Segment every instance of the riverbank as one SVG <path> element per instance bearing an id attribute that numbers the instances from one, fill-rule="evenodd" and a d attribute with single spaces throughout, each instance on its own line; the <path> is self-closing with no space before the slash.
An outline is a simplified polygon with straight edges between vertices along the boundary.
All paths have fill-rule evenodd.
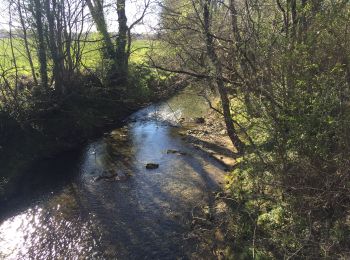
<path id="1" fill-rule="evenodd" d="M 228 171 L 234 167 L 236 154 L 235 153 L 235 149 L 230 139 L 227 134 L 225 123 L 221 115 L 219 115 L 215 110 L 210 110 L 201 118 L 193 119 L 189 119 L 183 118 L 181 123 L 183 127 L 180 133 L 185 141 L 191 144 L 195 147 L 207 153 L 212 157 L 222 164 L 226 167 Z"/>
<path id="2" fill-rule="evenodd" d="M 235 202 L 231 197 L 230 191 L 226 190 L 226 181 L 224 178 L 220 183 L 221 190 L 213 193 L 211 203 L 204 205 L 194 207 L 191 211 L 191 231 L 184 237 L 188 241 L 196 241 L 198 244 L 198 251 L 191 256 L 191 259 L 204 259 L 210 256 L 220 260 L 227 259 L 234 254 L 235 239 L 234 236 L 235 232 L 232 220 L 235 216 L 235 211 L 231 209 L 235 208 Z M 179 134 L 183 140 L 201 152 L 206 154 L 223 166 L 225 171 L 228 172 L 232 170 L 236 164 L 235 157 L 235 149 L 227 133 L 224 120 L 216 111 L 210 109 L 201 118 L 182 118 Z"/>

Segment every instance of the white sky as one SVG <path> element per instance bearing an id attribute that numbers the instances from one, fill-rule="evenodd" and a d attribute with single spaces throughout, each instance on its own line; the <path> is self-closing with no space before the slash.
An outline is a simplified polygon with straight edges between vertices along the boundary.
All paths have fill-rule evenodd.
<path id="1" fill-rule="evenodd" d="M 136 33 L 152 33 L 157 25 L 158 21 L 158 17 L 157 12 L 158 9 L 156 4 L 152 3 L 149 8 L 145 17 L 142 24 L 135 26 L 133 32 Z M 129 25 L 137 19 L 139 18 L 142 13 L 144 5 L 144 0 L 126 0 L 126 9 L 128 20 Z M 109 31 L 117 32 L 118 27 L 117 20 L 118 18 L 116 13 L 115 6 L 116 0 L 105 0 L 106 3 L 112 5 L 106 11 Z M 8 4 L 9 0 L 0 0 L 0 29 L 8 29 L 9 25 Z"/>

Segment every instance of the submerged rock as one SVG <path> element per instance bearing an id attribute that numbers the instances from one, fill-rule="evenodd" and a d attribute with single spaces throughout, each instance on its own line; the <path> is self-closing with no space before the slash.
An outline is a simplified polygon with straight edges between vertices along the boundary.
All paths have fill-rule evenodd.
<path id="1" fill-rule="evenodd" d="M 200 124 L 204 124 L 205 123 L 205 119 L 202 117 L 197 117 L 199 118 L 195 118 L 194 121 L 195 123 Z"/>
<path id="2" fill-rule="evenodd" d="M 221 135 L 226 135 L 227 133 L 228 132 L 224 129 L 219 132 Z"/>
<path id="3" fill-rule="evenodd" d="M 118 177 L 118 173 L 116 173 L 112 175 L 100 175 L 95 178 L 95 181 L 104 180 L 109 180 L 116 179 Z"/>
<path id="4" fill-rule="evenodd" d="M 159 164 L 153 163 L 147 163 L 146 165 L 146 169 L 155 169 L 159 168 Z"/>
<path id="5" fill-rule="evenodd" d="M 187 153 L 176 150 L 169 149 L 168 151 L 167 149 L 167 154 L 172 154 L 183 155 L 187 155 Z"/>

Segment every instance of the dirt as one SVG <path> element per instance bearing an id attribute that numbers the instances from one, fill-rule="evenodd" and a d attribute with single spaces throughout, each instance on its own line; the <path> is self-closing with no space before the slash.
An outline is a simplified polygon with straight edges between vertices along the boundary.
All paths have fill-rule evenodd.
<path id="1" fill-rule="evenodd" d="M 229 192 L 225 190 L 225 183 L 222 183 L 222 192 L 213 194 L 215 198 L 211 205 L 203 207 L 197 207 L 192 210 L 192 217 L 191 230 L 185 239 L 188 240 L 197 240 L 199 245 L 196 255 L 191 256 L 195 259 L 207 259 L 208 255 L 215 256 L 215 259 L 229 259 L 232 252 L 232 247 L 234 243 L 233 231 L 230 229 L 232 218 L 232 206 L 233 200 L 230 196 Z M 182 118 L 181 123 L 182 127 L 179 133 L 185 141 L 206 153 L 224 165 L 228 173 L 235 166 L 236 150 L 228 136 L 223 118 L 216 111 L 209 111 L 200 122 L 196 119 L 190 119 Z"/>
<path id="2" fill-rule="evenodd" d="M 183 127 L 180 133 L 185 141 L 194 145 L 198 149 L 202 150 L 227 167 L 227 171 L 231 170 L 235 164 L 236 150 L 233 145 L 230 139 L 227 135 L 225 124 L 223 119 L 217 112 L 213 111 L 209 111 L 207 115 L 204 118 L 204 123 L 196 123 L 196 119 L 182 119 L 182 125 Z"/>

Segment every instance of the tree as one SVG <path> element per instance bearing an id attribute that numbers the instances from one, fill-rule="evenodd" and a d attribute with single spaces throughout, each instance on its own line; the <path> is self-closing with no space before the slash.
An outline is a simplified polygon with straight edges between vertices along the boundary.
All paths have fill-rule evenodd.
<path id="1" fill-rule="evenodd" d="M 43 21 L 43 17 L 42 12 L 43 6 L 40 0 L 33 0 L 33 6 L 31 10 L 33 16 L 35 20 L 35 24 L 37 36 L 38 46 L 38 58 L 40 66 L 40 73 L 41 83 L 42 87 L 46 89 L 48 86 L 48 74 L 46 50 L 46 45 L 44 33 Z"/>
<path id="2" fill-rule="evenodd" d="M 140 16 L 128 27 L 128 20 L 126 14 L 126 0 L 116 0 L 116 14 L 118 18 L 118 33 L 114 44 L 112 40 L 113 36 L 108 31 L 105 15 L 105 8 L 103 5 L 103 1 L 99 0 L 86 0 L 88 6 L 98 31 L 101 33 L 104 46 L 104 58 L 109 61 L 110 67 L 107 72 L 109 79 L 108 85 L 123 85 L 127 83 L 128 73 L 128 66 L 131 49 L 132 38 L 131 35 L 131 30 L 142 21 L 146 14 L 151 2 L 150 0 L 145 0 L 143 10 Z"/>
<path id="3" fill-rule="evenodd" d="M 224 118 L 229 137 L 240 154 L 244 149 L 244 145 L 237 133 L 231 112 L 229 99 L 227 89 L 230 82 L 225 73 L 223 61 L 219 56 L 220 51 L 216 45 L 216 37 L 212 30 L 216 23 L 214 13 L 219 6 L 215 1 L 184 1 L 180 3 L 176 3 L 165 1 L 163 5 L 161 6 L 163 10 L 161 16 L 161 37 L 162 41 L 169 45 L 169 48 L 176 50 L 170 58 L 177 61 L 172 63 L 172 67 L 162 65 L 153 61 L 153 66 L 164 70 L 186 74 L 215 83 L 220 96 L 222 113 Z M 208 61 L 212 66 L 207 66 Z M 166 60 L 165 63 L 170 63 Z"/>
<path id="4" fill-rule="evenodd" d="M 248 228 L 235 235 L 237 243 L 247 244 L 248 252 L 241 252 L 243 245 L 234 249 L 253 258 L 259 254 L 266 257 L 285 258 L 301 258 L 344 257 L 350 249 L 345 241 L 350 229 L 345 220 L 348 216 L 350 182 L 348 168 L 349 146 L 348 123 L 349 114 L 349 29 L 348 24 L 350 7 L 348 1 L 273 0 L 269 1 L 234 0 L 226 1 L 202 0 L 183 0 L 179 1 L 162 1 L 160 36 L 164 48 L 169 50 L 166 57 L 152 53 L 150 58 L 153 66 L 167 71 L 189 75 L 201 81 L 205 88 L 215 83 L 221 100 L 221 108 L 219 112 L 224 114 L 227 127 L 234 126 L 235 137 L 231 132 L 230 137 L 238 149 L 237 140 L 244 142 L 245 149 L 235 169 L 230 175 L 233 198 L 243 210 L 237 219 L 250 219 L 236 223 L 238 231 L 243 226 Z M 246 237 L 252 237 L 253 243 L 246 241 Z"/>
<path id="5" fill-rule="evenodd" d="M 112 38 L 109 34 L 105 17 L 104 10 L 103 2 L 99 0 L 86 0 L 86 2 L 89 8 L 90 12 L 98 31 L 101 33 L 104 45 L 104 49 L 103 54 L 105 59 L 108 60 L 114 60 L 116 57 L 116 55 L 113 42 L 112 43 Z"/>
<path id="6" fill-rule="evenodd" d="M 127 25 L 127 19 L 125 9 L 125 0 L 117 0 L 117 7 L 118 21 L 119 27 L 117 39 L 116 55 L 117 69 L 118 73 L 117 77 L 119 82 L 124 82 L 127 77 L 128 71 L 128 57 L 126 48 L 127 46 L 127 39 L 128 41 L 127 34 L 129 29 Z"/>

